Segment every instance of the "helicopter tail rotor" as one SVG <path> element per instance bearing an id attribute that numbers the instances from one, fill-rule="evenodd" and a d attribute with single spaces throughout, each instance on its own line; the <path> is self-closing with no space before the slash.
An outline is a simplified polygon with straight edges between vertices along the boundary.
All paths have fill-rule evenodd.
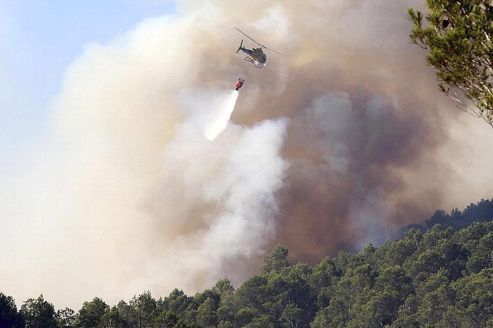
<path id="1" fill-rule="evenodd" d="M 242 38 L 240 45 L 237 50 L 236 53 L 238 53 L 242 48 L 243 40 Z"/>

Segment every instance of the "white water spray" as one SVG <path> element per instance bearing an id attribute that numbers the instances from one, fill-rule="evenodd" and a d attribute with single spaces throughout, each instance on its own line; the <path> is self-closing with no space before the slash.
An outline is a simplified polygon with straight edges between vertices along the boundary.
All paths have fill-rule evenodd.
<path id="1" fill-rule="evenodd" d="M 208 140 L 212 141 L 220 134 L 225 130 L 233 112 L 240 92 L 234 89 L 228 99 L 220 105 L 218 109 L 215 113 L 211 115 L 210 120 L 206 124 L 204 128 L 204 135 Z"/>

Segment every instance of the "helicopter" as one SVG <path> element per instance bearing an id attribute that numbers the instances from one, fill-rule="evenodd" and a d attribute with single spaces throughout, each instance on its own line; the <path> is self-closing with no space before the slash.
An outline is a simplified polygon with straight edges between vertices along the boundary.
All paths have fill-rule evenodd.
<path id="1" fill-rule="evenodd" d="M 243 47 L 243 40 L 241 40 L 240 46 L 236 52 L 237 54 L 240 50 L 249 55 L 244 59 L 252 63 L 255 67 L 259 68 L 263 68 L 265 66 L 267 57 L 263 50 L 266 49 L 278 54 L 282 54 L 281 53 L 269 48 L 258 42 L 239 29 L 235 27 L 236 30 L 244 35 L 259 46 L 259 48 L 248 49 Z"/>

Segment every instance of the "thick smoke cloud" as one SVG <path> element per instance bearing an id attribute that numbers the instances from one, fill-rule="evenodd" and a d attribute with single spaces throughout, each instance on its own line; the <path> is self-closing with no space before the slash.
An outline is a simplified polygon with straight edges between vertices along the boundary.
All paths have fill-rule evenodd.
<path id="1" fill-rule="evenodd" d="M 282 243 L 288 246 L 293 260 L 313 261 L 344 248 L 357 248 L 367 243 L 384 241 L 400 225 L 426 218 L 436 207 L 452 208 L 493 194 L 490 168 L 493 140 L 488 126 L 456 111 L 450 101 L 437 91 L 431 70 L 424 64 L 423 53 L 407 43 L 406 7 L 422 5 L 420 1 L 313 1 L 308 3 L 252 1 L 248 3 L 182 1 L 178 16 L 147 19 L 132 31 L 108 45 L 89 44 L 82 55 L 68 68 L 61 93 L 54 101 L 52 137 L 33 147 L 19 166 L 19 175 L 3 179 L 0 210 L 3 234 L 0 273 L 0 289 L 23 300 L 41 293 L 58 306 L 69 305 L 78 308 L 81 301 L 100 296 L 112 303 L 147 289 L 162 296 L 176 286 L 190 293 L 208 287 L 221 277 L 227 277 L 237 283 L 258 269 L 258 263 L 273 244 Z M 228 128 L 212 142 L 203 137 L 205 122 L 241 74 L 247 79 Z M 285 55 L 269 54 L 266 68 L 258 71 L 234 53 L 241 37 L 231 28 L 236 25 Z"/>

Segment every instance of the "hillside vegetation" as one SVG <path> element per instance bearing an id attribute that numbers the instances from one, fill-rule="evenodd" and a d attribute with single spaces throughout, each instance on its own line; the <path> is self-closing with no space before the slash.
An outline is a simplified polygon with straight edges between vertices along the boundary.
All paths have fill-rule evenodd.
<path id="1" fill-rule="evenodd" d="M 55 311 L 54 307 L 41 296 L 36 299 L 27 300 L 18 311 L 12 298 L 0 293 L 0 327 L 246 327 L 486 327 L 493 327 L 493 223 L 485 219 L 487 208 L 492 208 L 492 201 L 482 201 L 475 205 L 471 205 L 462 212 L 454 211 L 450 214 L 438 212 L 420 228 L 426 230 L 427 226 L 445 218 L 452 223 L 460 212 L 463 219 L 479 215 L 481 221 L 458 230 L 438 224 L 426 231 L 411 227 L 401 239 L 389 242 L 377 248 L 369 245 L 356 255 L 342 251 L 334 258 L 324 258 L 315 267 L 300 262 L 291 266 L 288 262 L 288 250 L 280 245 L 266 258 L 259 274 L 246 281 L 235 290 L 228 280 L 220 280 L 213 287 L 191 297 L 176 289 L 167 297 L 155 299 L 147 292 L 111 307 L 99 298 L 86 302 L 77 313 L 69 309 Z"/>

